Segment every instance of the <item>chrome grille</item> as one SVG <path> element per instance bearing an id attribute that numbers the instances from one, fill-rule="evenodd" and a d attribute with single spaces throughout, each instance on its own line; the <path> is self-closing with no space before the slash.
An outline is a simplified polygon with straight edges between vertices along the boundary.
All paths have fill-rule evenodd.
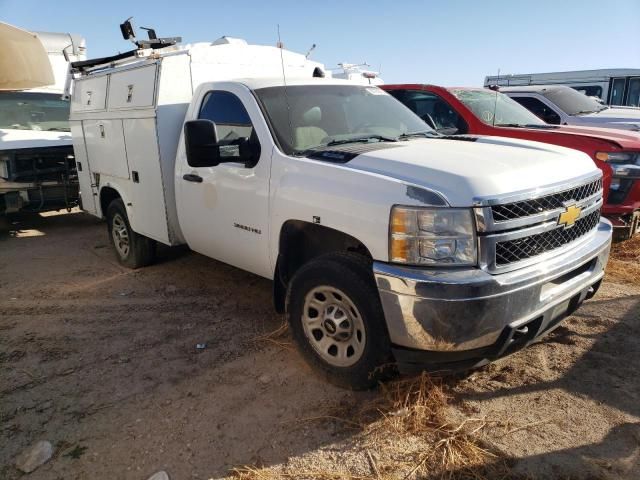
<path id="1" fill-rule="evenodd" d="M 491 207 L 492 214 L 494 222 L 501 222 L 523 218 L 559 208 L 563 208 L 566 202 L 571 201 L 581 201 L 594 195 L 602 189 L 602 177 L 596 180 L 570 189 L 537 198 L 531 199 L 500 205 L 495 205 Z"/>
<path id="2" fill-rule="evenodd" d="M 500 267 L 531 258 L 559 248 L 582 237 L 592 230 L 598 225 L 600 217 L 600 210 L 598 209 L 589 214 L 584 217 L 577 220 L 573 227 L 566 229 L 561 227 L 530 236 L 512 240 L 497 242 L 495 251 L 496 259 L 496 265 Z"/>

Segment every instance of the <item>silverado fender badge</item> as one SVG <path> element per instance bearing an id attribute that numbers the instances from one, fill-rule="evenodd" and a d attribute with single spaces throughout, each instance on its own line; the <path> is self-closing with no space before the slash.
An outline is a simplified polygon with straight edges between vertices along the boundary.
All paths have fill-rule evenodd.
<path id="1" fill-rule="evenodd" d="M 574 204 L 566 207 L 565 211 L 560 214 L 558 221 L 558 225 L 562 225 L 566 228 L 564 229 L 572 227 L 581 215 L 582 209 Z"/>
<path id="2" fill-rule="evenodd" d="M 243 230 L 260 235 L 262 233 L 260 229 L 258 229 L 244 225 L 238 223 L 234 223 L 234 227 Z"/>

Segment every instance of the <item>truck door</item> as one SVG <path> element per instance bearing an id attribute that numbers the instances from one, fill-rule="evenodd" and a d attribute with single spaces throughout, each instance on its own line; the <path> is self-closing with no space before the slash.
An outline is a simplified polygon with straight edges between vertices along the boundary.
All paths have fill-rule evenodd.
<path id="1" fill-rule="evenodd" d="M 199 90 L 199 98 L 195 98 L 191 108 L 198 111 L 188 113 L 188 119 L 208 119 L 216 123 L 219 142 L 241 137 L 249 138 L 258 153 L 255 165 L 247 166 L 239 160 L 233 162 L 233 147 L 225 151 L 225 163 L 208 167 L 195 167 L 188 164 L 183 140 L 178 150 L 176 188 L 179 223 L 184 236 L 191 249 L 210 257 L 266 277 L 271 278 L 273 270 L 270 265 L 268 245 L 269 234 L 268 229 L 269 183 L 272 143 L 269 132 L 255 99 L 247 88 L 239 84 L 224 83 Z"/>

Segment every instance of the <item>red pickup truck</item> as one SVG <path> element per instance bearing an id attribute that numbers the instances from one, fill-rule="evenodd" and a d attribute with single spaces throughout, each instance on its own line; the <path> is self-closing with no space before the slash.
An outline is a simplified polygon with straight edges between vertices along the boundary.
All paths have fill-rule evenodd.
<path id="1" fill-rule="evenodd" d="M 604 173 L 604 205 L 601 213 L 611 220 L 619 237 L 627 238 L 640 231 L 640 134 L 620 130 L 585 127 L 548 125 L 509 97 L 496 91 L 482 88 L 449 88 L 420 84 L 382 85 L 382 87 L 417 114 L 427 123 L 439 132 L 446 135 L 466 134 L 500 136 L 543 142 L 580 150 L 588 154 Z"/>

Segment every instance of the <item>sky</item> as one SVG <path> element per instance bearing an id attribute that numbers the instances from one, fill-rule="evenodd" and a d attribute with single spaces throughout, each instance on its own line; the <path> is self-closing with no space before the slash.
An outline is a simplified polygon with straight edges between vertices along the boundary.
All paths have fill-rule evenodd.
<path id="1" fill-rule="evenodd" d="M 0 20 L 28 30 L 77 33 L 86 38 L 89 57 L 100 57 L 131 49 L 131 44 L 121 38 L 118 24 L 132 15 L 135 27 L 154 27 L 159 36 L 181 36 L 184 42 L 212 41 L 224 35 L 243 38 L 250 43 L 276 45 L 278 24 L 285 48 L 305 54 L 313 44 L 318 45 L 310 57 L 331 69 L 341 62 L 370 64 L 372 70 L 379 70 L 385 83 L 429 83 L 447 86 L 481 86 L 486 75 L 517 73 L 530 73 L 598 68 L 640 68 L 640 0 L 537 0 L 524 2 L 516 0 L 456 0 L 387 2 L 372 0 L 260 1 L 246 0 L 234 2 L 187 0 L 167 2 L 138 0 L 73 1 L 69 0 L 0 0 Z M 147 38 L 141 30 L 139 36 Z"/>

